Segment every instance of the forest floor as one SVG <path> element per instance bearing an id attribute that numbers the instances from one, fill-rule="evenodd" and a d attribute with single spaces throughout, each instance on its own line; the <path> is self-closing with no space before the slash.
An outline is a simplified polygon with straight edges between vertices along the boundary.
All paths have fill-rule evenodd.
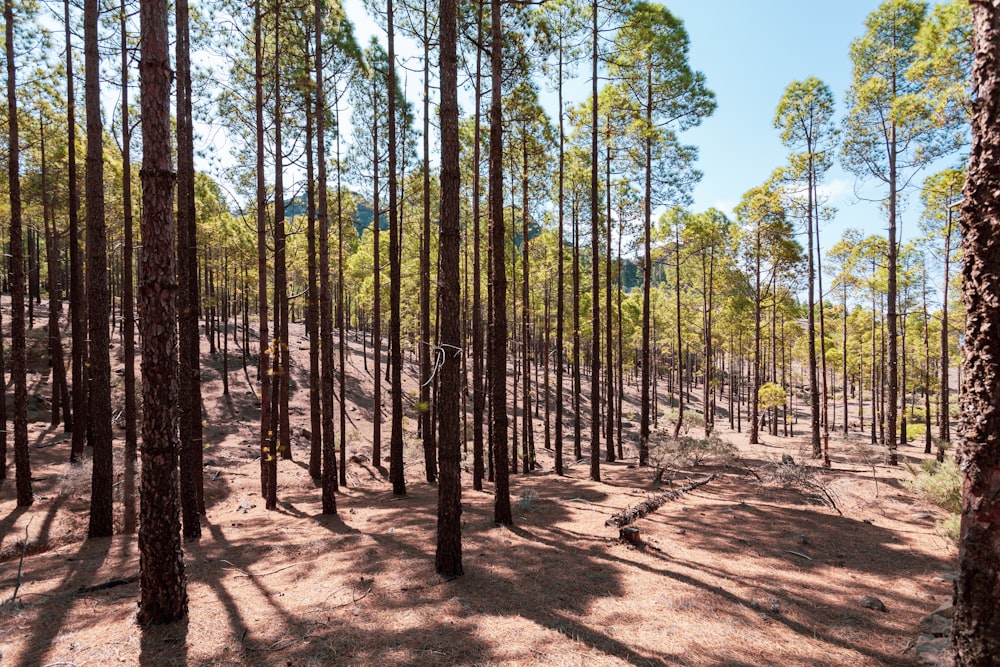
<path id="1" fill-rule="evenodd" d="M 44 361 L 44 325 L 28 335 L 32 351 L 30 450 L 36 503 L 28 509 L 15 508 L 12 463 L 0 491 L 0 665 L 23 665 L 903 665 L 912 664 L 918 620 L 950 597 L 957 549 L 934 525 L 946 514 L 908 490 L 906 467 L 885 468 L 863 434 L 832 437 L 830 471 L 809 460 L 805 419 L 799 418 L 795 437 L 762 436 L 759 446 L 718 419 L 717 431 L 736 447 L 736 455 L 668 469 L 658 484 L 649 468 L 636 468 L 637 420 L 624 430 L 624 461 L 601 465 L 602 483 L 588 480 L 589 462 L 567 460 L 566 475 L 554 476 L 552 454 L 543 448 L 543 420 L 535 419 L 539 470 L 510 478 L 515 525 L 501 528 L 494 523 L 492 484 L 480 493 L 471 489 L 471 474 L 463 475 L 463 577 L 445 581 L 434 572 L 437 488 L 423 481 L 422 453 L 415 436 L 415 413 L 407 417 L 407 496 L 394 497 L 383 470 L 370 465 L 372 377 L 365 369 L 360 339 L 351 337 L 347 487 L 337 495 L 338 517 L 321 516 L 320 491 L 307 471 L 308 345 L 300 325 L 293 325 L 293 461 L 279 461 L 278 510 L 266 511 L 259 493 L 258 408 L 232 343 L 230 347 L 231 395 L 221 394 L 221 355 L 204 352 L 205 486 L 207 510 L 201 539 L 183 545 L 190 608 L 187 622 L 143 629 L 136 626 L 138 557 L 135 535 L 86 540 L 90 464 L 69 465 L 69 435 L 48 427 L 49 380 Z M 642 545 L 625 544 L 606 522 L 614 513 L 713 473 L 714 479 L 636 521 Z M 910 443 L 899 450 L 906 461 L 923 460 L 922 447 Z M 407 360 L 406 390 L 416 391 L 415 368 Z M 862 607 L 864 596 L 878 597 L 887 611 Z M 626 415 L 638 412 L 634 389 L 628 389 Z M 122 364 L 118 335 L 111 358 Z M 114 375 L 115 396 L 121 398 L 121 377 Z M 125 433 L 116 426 L 116 450 Z"/>

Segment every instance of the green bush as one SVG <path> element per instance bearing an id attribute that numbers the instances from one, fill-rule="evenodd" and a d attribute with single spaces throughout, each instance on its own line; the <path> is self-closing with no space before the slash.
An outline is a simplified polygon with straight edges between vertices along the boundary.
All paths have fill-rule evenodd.
<path id="1" fill-rule="evenodd" d="M 923 497 L 950 512 L 957 515 L 961 509 L 961 475 L 956 461 L 949 457 L 942 463 L 930 459 L 923 462 L 919 468 L 910 467 L 915 477 L 909 484 L 912 489 Z"/>
<path id="2" fill-rule="evenodd" d="M 957 514 L 953 514 L 944 520 L 937 523 L 937 527 L 940 533 L 946 537 L 957 543 L 960 536 L 960 516 Z"/>
<path id="3" fill-rule="evenodd" d="M 926 425 L 922 423 L 907 423 L 907 442 L 923 441 L 926 433 Z"/>

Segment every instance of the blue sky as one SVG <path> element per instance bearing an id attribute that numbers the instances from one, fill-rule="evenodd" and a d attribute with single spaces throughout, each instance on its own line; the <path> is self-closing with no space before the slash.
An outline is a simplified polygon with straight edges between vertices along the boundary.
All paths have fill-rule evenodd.
<path id="1" fill-rule="evenodd" d="M 789 83 L 815 75 L 829 85 L 835 96 L 838 124 L 844 112 L 844 98 L 853 73 L 849 52 L 851 41 L 863 34 L 865 17 L 879 6 L 879 0 L 715 0 L 671 0 L 663 4 L 684 22 L 690 37 L 689 63 L 704 74 L 717 99 L 718 109 L 698 127 L 683 133 L 682 141 L 700 147 L 698 166 L 705 176 L 695 188 L 693 210 L 698 211 L 714 206 L 730 213 L 745 191 L 764 182 L 775 168 L 785 164 L 788 153 L 773 126 L 774 112 Z M 838 215 L 822 227 L 823 252 L 827 251 L 846 229 L 854 226 L 870 234 L 885 234 L 886 223 L 877 202 L 885 193 L 878 183 L 861 182 L 835 165 L 826 176 L 822 189 Z M 904 239 L 917 235 L 919 193 L 912 191 L 902 215 L 901 232 Z M 349 15 L 356 24 L 359 37 L 366 42 L 376 27 L 366 16 L 360 0 L 345 0 Z M 589 93 L 590 83 L 585 74 L 569 85 L 579 100 Z M 937 168 L 956 163 L 956 156 Z M 404 54 L 409 50 L 404 42 L 398 49 Z M 914 180 L 916 188 L 927 173 Z"/>
<path id="2" fill-rule="evenodd" d="M 683 20 L 691 38 L 690 63 L 704 73 L 717 98 L 718 108 L 714 115 L 684 136 L 686 141 L 700 147 L 699 165 L 705 175 L 695 191 L 695 210 L 701 210 L 712 205 L 729 211 L 746 190 L 765 181 L 774 169 L 785 162 L 788 153 L 773 126 L 774 112 L 789 83 L 812 76 L 822 79 L 834 92 L 838 123 L 845 110 L 844 99 L 853 74 L 848 50 L 852 41 L 864 33 L 864 19 L 880 4 L 873 0 L 839 0 L 833 3 L 814 0 L 764 0 L 760 2 L 733 1 L 710 3 L 695 0 L 673 0 L 666 5 Z M 859 182 L 836 165 L 827 175 L 823 185 L 830 202 L 838 211 L 835 219 L 823 225 L 824 252 L 836 241 L 845 228 L 856 227 L 870 233 L 885 233 L 886 224 L 877 204 L 865 200 L 885 196 L 878 184 Z M 901 229 L 904 238 L 916 233 L 918 212 L 915 205 L 904 210 Z M 913 204 L 919 201 L 913 192 Z"/>

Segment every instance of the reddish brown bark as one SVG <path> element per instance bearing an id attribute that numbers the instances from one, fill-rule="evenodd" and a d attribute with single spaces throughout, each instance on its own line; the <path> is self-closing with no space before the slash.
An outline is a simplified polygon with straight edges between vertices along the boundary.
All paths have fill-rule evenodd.
<path id="1" fill-rule="evenodd" d="M 24 242 L 19 167 L 19 135 L 16 94 L 16 77 L 12 0 L 6 0 L 4 7 L 8 120 L 8 178 L 10 213 L 9 233 L 11 284 L 11 373 L 14 384 L 14 447 L 17 507 L 25 507 L 33 504 L 30 464 L 28 451 L 25 317 L 25 295 Z"/>
<path id="2" fill-rule="evenodd" d="M 974 31 L 973 102 L 973 139 L 961 218 L 965 263 L 963 269 L 963 298 L 967 313 L 965 344 L 963 348 L 963 378 L 960 462 L 963 478 L 959 578 L 956 584 L 956 607 L 952 636 L 956 650 L 956 665 L 969 666 L 995 665 L 1000 652 L 1000 410 L 996 399 L 1000 378 L 1000 284 L 997 277 L 1000 270 L 1000 126 L 996 120 L 1000 114 L 1000 0 L 973 2 Z"/>
<path id="3" fill-rule="evenodd" d="M 144 410 L 142 428 L 139 550 L 140 554 L 140 608 L 138 619 L 141 624 L 168 623 L 183 618 L 188 610 L 180 532 L 177 483 L 178 444 L 175 432 L 176 378 L 176 331 L 173 199 L 175 175 L 171 165 L 169 108 L 171 79 L 166 0 L 149 0 L 141 4 L 141 112 L 144 149 L 141 174 L 143 189 L 141 280 L 138 300 L 143 347 L 142 368 Z"/>
<path id="4" fill-rule="evenodd" d="M 461 423 L 459 408 L 462 380 L 462 336 L 460 319 L 456 317 L 443 317 L 440 322 L 441 346 L 444 360 L 439 369 L 440 379 L 438 403 L 440 476 L 438 490 L 438 507 L 436 571 L 445 576 L 463 575 L 461 539 Z M 440 55 L 441 105 L 441 185 L 439 261 L 439 295 L 441 312 L 458 313 L 460 305 L 459 249 L 460 245 L 460 198 L 458 106 L 457 95 L 457 26 L 455 0 L 440 0 L 441 38 Z"/>

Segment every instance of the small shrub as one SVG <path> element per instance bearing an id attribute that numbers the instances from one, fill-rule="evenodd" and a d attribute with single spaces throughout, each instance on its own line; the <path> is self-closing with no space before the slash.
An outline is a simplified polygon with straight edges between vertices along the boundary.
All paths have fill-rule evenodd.
<path id="1" fill-rule="evenodd" d="M 951 457 L 941 464 L 935 460 L 925 460 L 918 469 L 910 465 L 910 471 L 914 474 L 914 478 L 909 484 L 914 491 L 923 497 L 955 515 L 961 511 L 961 475 L 956 461 Z"/>
<path id="2" fill-rule="evenodd" d="M 926 425 L 922 423 L 907 423 L 907 441 L 912 442 L 924 439 L 926 432 Z"/>
<path id="3" fill-rule="evenodd" d="M 936 526 L 939 533 L 957 542 L 959 538 L 961 502 L 961 474 L 955 459 L 950 457 L 943 462 L 932 460 L 926 460 L 918 467 L 912 465 L 908 466 L 915 478 L 907 484 L 918 494 L 946 510 L 950 514 L 944 520 L 937 522 Z"/>
<path id="4" fill-rule="evenodd" d="M 538 493 L 533 489 L 525 489 L 521 494 L 517 504 L 518 511 L 522 514 L 526 514 L 530 512 L 534 503 L 538 500 Z"/>
<path id="5" fill-rule="evenodd" d="M 960 516 L 957 514 L 952 514 L 945 519 L 937 523 L 937 529 L 942 536 L 949 538 L 956 543 L 959 541 L 960 533 Z"/>
<path id="6" fill-rule="evenodd" d="M 651 459 L 656 468 L 698 466 L 711 461 L 722 464 L 730 462 L 736 455 L 736 449 L 731 443 L 724 441 L 715 434 L 707 438 L 699 438 L 683 436 L 676 440 L 669 438 L 664 438 L 651 443 Z"/>

